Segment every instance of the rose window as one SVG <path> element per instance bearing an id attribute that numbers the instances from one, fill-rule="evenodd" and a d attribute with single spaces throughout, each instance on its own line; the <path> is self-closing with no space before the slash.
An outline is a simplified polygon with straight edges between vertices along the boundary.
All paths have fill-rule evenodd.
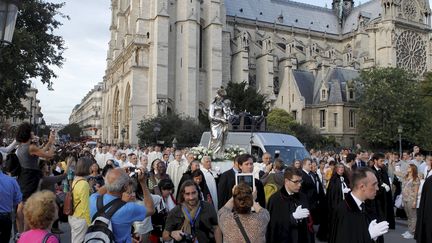
<path id="1" fill-rule="evenodd" d="M 397 37 L 396 47 L 397 67 L 419 74 L 423 74 L 426 69 L 426 48 L 425 43 L 422 39 L 420 35 L 414 32 L 410 31 L 405 31 Z"/>

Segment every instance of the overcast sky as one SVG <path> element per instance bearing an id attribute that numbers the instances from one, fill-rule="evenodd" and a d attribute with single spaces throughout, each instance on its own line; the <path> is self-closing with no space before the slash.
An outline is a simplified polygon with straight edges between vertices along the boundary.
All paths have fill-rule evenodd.
<path id="1" fill-rule="evenodd" d="M 90 91 L 95 84 L 102 81 L 106 67 L 106 56 L 110 35 L 109 30 L 109 26 L 111 19 L 110 0 L 52 0 L 52 2 L 67 2 L 65 7 L 60 11 L 69 16 L 70 20 L 61 20 L 64 24 L 56 33 L 64 38 L 67 49 L 64 54 L 66 60 L 62 69 L 56 69 L 58 77 L 53 83 L 54 91 L 48 91 L 47 88 L 40 83 L 34 84 L 39 90 L 38 96 L 44 117 L 47 124 L 56 123 L 63 123 L 67 124 L 69 116 L 74 106 L 80 103 L 81 99 Z M 326 5 L 330 8 L 332 0 L 298 0 L 298 2 L 302 2 L 324 7 Z M 356 6 L 361 2 L 367 2 L 355 0 Z"/>

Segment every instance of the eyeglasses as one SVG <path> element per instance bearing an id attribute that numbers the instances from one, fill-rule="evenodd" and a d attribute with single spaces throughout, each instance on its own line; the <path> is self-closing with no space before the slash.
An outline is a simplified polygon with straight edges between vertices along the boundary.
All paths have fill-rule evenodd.
<path id="1" fill-rule="evenodd" d="M 292 180 L 290 179 L 288 180 L 296 184 L 300 184 L 304 181 L 302 179 L 298 180 Z"/>

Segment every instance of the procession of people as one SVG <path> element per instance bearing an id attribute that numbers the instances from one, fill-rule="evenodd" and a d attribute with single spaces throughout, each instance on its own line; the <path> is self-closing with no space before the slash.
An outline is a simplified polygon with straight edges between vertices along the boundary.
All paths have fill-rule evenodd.
<path id="1" fill-rule="evenodd" d="M 67 222 L 70 226 L 71 242 L 83 242 L 93 231 L 96 218 L 107 216 L 101 212 L 107 204 L 117 205 L 110 218 L 114 242 L 296 242 L 300 243 L 317 242 L 343 243 L 350 242 L 384 242 L 386 233 L 395 228 L 395 208 L 404 213 L 408 223 L 407 231 L 400 238 L 413 239 L 420 243 L 432 242 L 431 197 L 432 184 L 431 169 L 432 156 L 423 156 L 418 148 L 404 152 L 402 160 L 396 153 L 374 153 L 363 150 L 353 151 L 343 148 L 340 152 L 311 150 L 310 157 L 302 160 L 299 166 L 295 166 L 295 161 L 272 160 L 274 155 L 265 152 L 256 162 L 250 154 L 238 154 L 233 161 L 223 162 L 232 164 L 232 168 L 222 173 L 214 169 L 212 156 L 204 156 L 199 160 L 188 148 L 180 149 L 157 146 L 136 147 L 99 144 L 93 148 L 80 143 L 55 144 L 54 133 L 45 141 L 35 141 L 28 123 L 19 126 L 16 142 L 2 148 L 2 172 L 0 176 L 0 242 L 8 242 L 12 239 L 18 242 L 47 238 L 48 242 L 59 242 L 59 237 L 65 232 L 58 226 Z M 236 182 L 236 177 L 242 174 L 255 174 L 253 186 Z M 65 213 L 69 193 L 73 195 L 72 213 Z M 11 155 L 16 155 L 14 163 L 19 163 L 19 173 L 11 169 Z"/>

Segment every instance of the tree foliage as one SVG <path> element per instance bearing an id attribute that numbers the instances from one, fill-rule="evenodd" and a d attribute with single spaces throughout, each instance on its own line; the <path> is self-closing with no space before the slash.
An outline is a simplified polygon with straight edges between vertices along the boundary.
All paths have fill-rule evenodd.
<path id="1" fill-rule="evenodd" d="M 79 141 L 81 136 L 82 130 L 82 129 L 77 123 L 74 123 L 66 125 L 63 129 L 62 129 L 58 131 L 58 134 L 61 136 L 65 135 L 71 137 L 69 138 L 73 141 Z"/>
<path id="2" fill-rule="evenodd" d="M 252 86 L 247 86 L 246 82 L 239 83 L 229 82 L 226 89 L 227 94 L 225 98 L 229 99 L 232 103 L 231 107 L 237 114 L 245 111 L 249 112 L 253 115 L 260 115 L 262 111 L 266 115 L 269 110 L 269 102 L 264 95 L 258 93 Z"/>
<path id="3" fill-rule="evenodd" d="M 428 72 L 425 76 L 420 85 L 420 94 L 422 101 L 424 111 L 423 112 L 425 116 L 424 125 L 419 133 L 419 145 L 423 148 L 429 151 L 432 151 L 432 94 L 432 73 Z"/>
<path id="4" fill-rule="evenodd" d="M 64 61 L 63 52 L 65 49 L 63 38 L 54 34 L 55 29 L 58 29 L 62 24 L 58 19 L 69 18 L 58 11 L 63 7 L 65 3 L 56 4 L 38 0 L 24 0 L 20 8 L 17 19 L 15 32 L 13 38 L 13 44 L 5 47 L 0 47 L 1 54 L 0 63 L 0 116 L 5 117 L 15 116 L 23 118 L 27 110 L 21 105 L 21 99 L 26 97 L 26 93 L 31 84 L 31 80 L 39 80 L 50 88 L 52 84 L 52 79 L 57 77 L 52 68 L 55 67 L 61 67 Z"/>
<path id="5" fill-rule="evenodd" d="M 187 117 L 182 117 L 177 114 L 167 114 L 169 115 L 159 116 L 152 118 L 142 120 L 138 125 L 139 129 L 137 135 L 139 139 L 139 144 L 144 145 L 153 144 L 157 141 L 164 141 L 164 145 L 168 146 L 172 146 L 172 140 L 176 138 L 179 146 L 192 146 L 198 144 L 200 140 L 202 133 L 208 128 L 198 123 L 196 119 L 194 119 Z M 155 127 L 160 127 L 160 132 L 155 131 Z"/>
<path id="6" fill-rule="evenodd" d="M 289 113 L 282 109 L 274 109 L 269 112 L 269 113 L 267 117 L 267 126 L 269 131 L 284 133 L 289 134 L 293 134 L 292 127 L 296 122 L 292 116 Z"/>
<path id="7" fill-rule="evenodd" d="M 362 71 L 360 76 L 361 84 L 359 107 L 359 111 L 360 119 L 358 123 L 360 136 L 367 141 L 371 147 L 378 148 L 389 148 L 394 147 L 398 140 L 398 129 L 399 123 L 403 128 L 403 132 L 402 136 L 405 143 L 415 144 L 422 143 L 419 132 L 427 127 L 425 108 L 421 94 L 421 83 L 417 80 L 415 75 L 401 69 L 395 68 L 377 68 L 367 71 Z"/>

